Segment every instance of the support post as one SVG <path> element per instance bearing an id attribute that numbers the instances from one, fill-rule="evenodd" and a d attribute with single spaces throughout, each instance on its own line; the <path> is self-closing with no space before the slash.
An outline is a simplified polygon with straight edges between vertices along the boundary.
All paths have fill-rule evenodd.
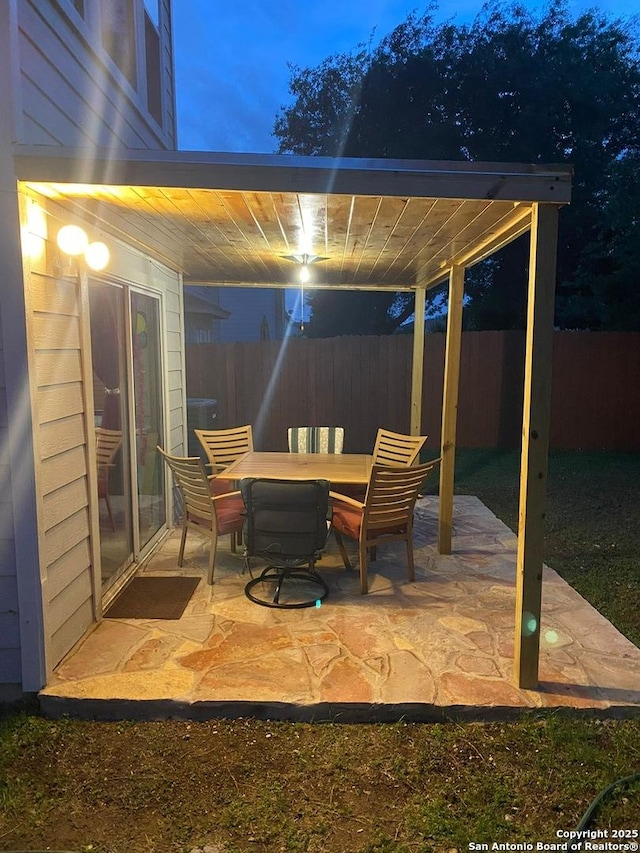
<path id="1" fill-rule="evenodd" d="M 462 314 L 464 290 L 464 267 L 455 265 L 450 270 L 449 285 L 442 416 L 440 481 L 439 488 L 439 514 L 438 549 L 441 554 L 451 554 L 455 453 L 462 330 Z"/>
<path id="2" fill-rule="evenodd" d="M 424 330 L 424 322 L 426 299 L 426 287 L 417 287 L 415 291 L 415 300 L 412 372 L 411 399 L 410 424 L 410 435 L 421 435 L 422 417 L 422 391 L 425 337 Z"/>
<path id="3" fill-rule="evenodd" d="M 537 689 L 538 678 L 545 511 L 550 417 L 553 329 L 557 242 L 557 206 L 537 204 L 533 207 L 530 247 L 522 441 L 516 581 L 516 600 L 514 656 L 515 677 L 519 688 Z"/>

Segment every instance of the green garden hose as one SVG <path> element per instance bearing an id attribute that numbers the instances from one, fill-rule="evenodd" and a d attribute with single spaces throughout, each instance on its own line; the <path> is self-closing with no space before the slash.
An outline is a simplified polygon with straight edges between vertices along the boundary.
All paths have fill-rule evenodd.
<path id="1" fill-rule="evenodd" d="M 581 832 L 586 830 L 591 822 L 599 806 L 611 791 L 620 786 L 626 787 L 636 781 L 640 780 L 640 772 L 635 773 L 618 779 L 601 791 L 589 806 L 579 822 L 575 832 Z M 581 850 L 585 836 L 579 836 L 571 841 L 567 851 L 577 851 Z"/>

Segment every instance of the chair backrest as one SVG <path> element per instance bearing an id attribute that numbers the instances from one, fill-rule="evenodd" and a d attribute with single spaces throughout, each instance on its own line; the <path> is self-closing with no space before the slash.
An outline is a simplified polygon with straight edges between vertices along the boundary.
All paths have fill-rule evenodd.
<path id="1" fill-rule="evenodd" d="M 229 429 L 219 430 L 201 430 L 195 429 L 194 432 L 205 451 L 209 463 L 219 468 L 226 467 L 235 461 L 246 452 L 253 451 L 252 425 L 245 425 Z"/>
<path id="2" fill-rule="evenodd" d="M 283 559 L 290 559 L 310 557 L 325 547 L 328 534 L 329 482 L 325 480 L 311 480 L 299 481 L 256 478 L 241 479 L 240 488 L 247 515 L 243 536 L 248 554 Z"/>
<path id="3" fill-rule="evenodd" d="M 374 465 L 397 466 L 412 466 L 428 436 L 418 436 L 401 434 L 380 428 L 377 434 L 373 455 Z"/>
<path id="4" fill-rule="evenodd" d="M 373 466 L 364 504 L 363 517 L 363 525 L 368 529 L 380 529 L 391 530 L 402 527 L 411 521 L 415 504 L 422 484 L 426 478 L 435 468 L 439 460 L 435 460 L 424 464 L 402 468 L 376 465 Z"/>
<path id="5" fill-rule="evenodd" d="M 344 427 L 295 427 L 288 429 L 288 443 L 289 451 L 293 453 L 342 453 L 344 437 Z"/>
<path id="6" fill-rule="evenodd" d="M 112 430 L 101 427 L 97 427 L 95 431 L 96 437 L 96 459 L 98 467 L 107 466 L 111 464 L 116 453 L 122 444 L 123 440 L 123 434 L 121 430 Z"/>
<path id="7" fill-rule="evenodd" d="M 208 477 L 202 461 L 199 457 L 176 457 L 165 452 L 161 447 L 157 445 L 157 449 L 171 470 L 176 484 L 181 493 L 187 518 L 200 524 L 211 524 L 214 517 L 214 511 Z"/>

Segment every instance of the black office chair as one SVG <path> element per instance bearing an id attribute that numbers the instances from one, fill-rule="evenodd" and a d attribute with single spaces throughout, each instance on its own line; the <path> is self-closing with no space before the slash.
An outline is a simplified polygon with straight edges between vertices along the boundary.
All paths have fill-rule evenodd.
<path id="1" fill-rule="evenodd" d="M 245 593 L 250 600 L 263 606 L 288 609 L 318 606 L 328 595 L 328 586 L 315 569 L 315 564 L 325 547 L 330 527 L 329 482 L 325 480 L 277 480 L 258 478 L 241 479 L 240 488 L 245 505 L 246 517 L 243 534 L 246 547 L 245 562 L 252 578 L 245 586 Z M 268 563 L 259 576 L 252 577 L 250 559 L 258 558 Z"/>

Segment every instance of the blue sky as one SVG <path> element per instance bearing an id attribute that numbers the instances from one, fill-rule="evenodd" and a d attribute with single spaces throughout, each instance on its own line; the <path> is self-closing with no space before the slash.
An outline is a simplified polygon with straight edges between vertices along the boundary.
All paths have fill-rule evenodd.
<path id="1" fill-rule="evenodd" d="M 271 135 L 278 108 L 288 103 L 289 62 L 302 67 L 315 66 L 332 53 L 349 51 L 360 43 L 376 43 L 414 10 L 422 13 L 427 6 L 401 0 L 248 0 L 236 3 L 213 0 L 173 0 L 175 58 L 177 81 L 178 142 L 180 149 L 270 153 L 276 150 L 277 140 Z M 435 14 L 436 20 L 451 19 L 459 23 L 469 23 L 481 9 L 481 0 L 441 0 Z M 570 8 L 574 11 L 595 6 L 603 11 L 626 17 L 640 12 L 640 0 L 570 0 Z M 523 1 L 531 8 L 539 8 L 539 4 Z"/>

